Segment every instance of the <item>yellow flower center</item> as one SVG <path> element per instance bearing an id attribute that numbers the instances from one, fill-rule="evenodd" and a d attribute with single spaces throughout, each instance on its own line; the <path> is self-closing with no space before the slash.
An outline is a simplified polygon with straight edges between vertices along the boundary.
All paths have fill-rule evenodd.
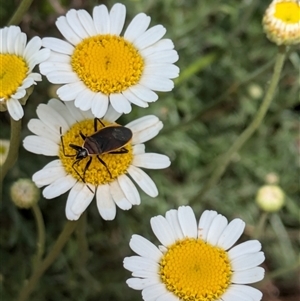
<path id="1" fill-rule="evenodd" d="M 95 134 L 94 125 L 94 120 L 90 119 L 91 120 L 85 120 L 74 124 L 62 137 L 63 145 L 61 142 L 60 147 L 59 156 L 67 173 L 70 174 L 79 181 L 95 185 L 95 186 L 111 182 L 119 176 L 127 172 L 127 170 L 133 159 L 132 146 L 129 142 L 123 145 L 123 147 L 117 149 L 113 147 L 114 139 L 112 135 L 106 138 L 110 138 L 108 146 L 111 144 L 111 151 L 117 152 L 119 151 L 123 151 L 122 153 L 118 154 L 105 153 L 103 154 L 88 154 L 86 157 L 79 160 L 74 164 L 78 151 L 71 147 L 70 144 L 76 145 L 80 147 L 85 146 L 84 144 L 90 139 L 89 137 Z M 104 120 L 101 120 L 105 126 L 119 125 L 115 123 L 112 124 Z M 103 127 L 99 121 L 97 124 L 97 131 L 101 131 Z M 96 142 L 98 146 L 103 146 L 103 140 L 98 139 Z M 85 140 L 81 137 L 80 132 L 87 137 Z M 87 164 L 91 158 L 91 162 L 87 169 Z M 104 163 L 101 163 L 97 156 L 101 159 Z M 127 152 L 124 152 L 125 148 Z"/>
<path id="2" fill-rule="evenodd" d="M 11 95 L 15 94 L 17 90 L 22 84 L 25 78 L 28 71 L 28 66 L 26 62 L 22 57 L 12 54 L 2 54 L 1 52 L 0 57 L 0 98 L 7 100 L 11 97 Z"/>
<path id="3" fill-rule="evenodd" d="M 101 92 L 107 95 L 114 93 L 119 93 L 136 84 L 140 80 L 144 67 L 144 63 L 143 59 L 136 48 L 122 37 L 108 34 L 104 35 L 99 35 L 84 39 L 82 42 L 77 45 L 72 56 L 72 60 L 71 62 L 73 69 L 89 89 L 95 92 Z"/>
<path id="4" fill-rule="evenodd" d="M 232 272 L 229 260 L 226 252 L 222 249 L 206 243 L 200 239 L 188 238 L 177 242 L 171 246 L 161 259 L 160 266 L 160 276 L 162 281 L 168 290 L 176 295 L 180 300 L 189 301 L 209 301 L 218 300 L 224 293 L 230 284 Z"/>
<path id="5" fill-rule="evenodd" d="M 299 23 L 300 19 L 300 6 L 299 2 L 280 2 L 275 4 L 275 12 L 274 16 L 279 19 L 286 23 L 291 24 Z"/>

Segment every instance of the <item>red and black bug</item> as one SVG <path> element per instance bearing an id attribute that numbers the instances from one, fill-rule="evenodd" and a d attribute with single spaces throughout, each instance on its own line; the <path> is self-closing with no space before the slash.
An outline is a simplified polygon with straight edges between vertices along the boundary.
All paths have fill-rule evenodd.
<path id="1" fill-rule="evenodd" d="M 125 147 L 130 141 L 132 138 L 132 132 L 129 128 L 119 125 L 113 125 L 105 126 L 101 120 L 95 117 L 94 122 L 94 129 L 95 133 L 89 136 L 84 135 L 82 132 L 79 133 L 83 140 L 83 145 L 81 146 L 73 144 L 68 144 L 72 149 L 76 150 L 76 154 L 66 154 L 65 149 L 62 132 L 62 130 L 60 127 L 60 135 L 63 153 L 67 157 L 75 157 L 72 167 L 79 177 L 85 184 L 85 174 L 89 167 L 92 161 L 93 157 L 96 157 L 102 165 L 104 165 L 112 179 L 111 173 L 106 164 L 100 157 L 100 155 L 109 153 L 110 154 L 121 154 L 128 153 L 128 151 Z M 84 169 L 82 176 L 74 166 L 87 157 L 89 157 Z M 97 121 L 101 123 L 102 127 L 100 130 L 97 130 Z"/>

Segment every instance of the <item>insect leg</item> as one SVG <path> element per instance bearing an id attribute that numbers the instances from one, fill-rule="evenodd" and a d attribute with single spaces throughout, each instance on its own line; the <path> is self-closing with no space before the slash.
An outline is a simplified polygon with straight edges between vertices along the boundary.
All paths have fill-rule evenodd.
<path id="1" fill-rule="evenodd" d="M 80 131 L 80 135 L 84 141 L 86 138 L 88 137 L 86 136 L 81 132 Z"/>
<path id="2" fill-rule="evenodd" d="M 110 154 L 121 154 L 128 153 L 128 150 L 126 148 L 122 148 L 117 151 L 114 151 L 108 153 Z"/>
<path id="3" fill-rule="evenodd" d="M 111 178 L 112 178 L 112 176 L 105 162 L 97 155 L 96 158 L 97 156 L 97 158 L 100 162 L 101 163 L 105 166 Z"/>
<path id="4" fill-rule="evenodd" d="M 102 121 L 98 118 L 94 118 L 94 131 L 97 132 L 98 131 L 97 128 L 97 121 L 99 121 L 104 129 L 105 126 Z"/>
<path id="5" fill-rule="evenodd" d="M 74 155 L 66 154 L 65 149 L 63 138 L 62 131 L 62 127 L 60 127 L 60 138 L 62 146 L 63 153 L 65 157 L 72 157 L 76 156 L 76 154 Z"/>
<path id="6" fill-rule="evenodd" d="M 73 164 L 72 165 L 73 170 L 75 171 L 80 178 L 86 185 L 91 192 L 94 193 L 90 187 L 86 184 L 85 177 L 85 173 L 89 166 L 91 162 L 91 159 L 93 158 L 90 158 L 86 165 L 84 169 L 83 178 L 75 167 L 74 165 L 78 163 L 78 162 L 82 160 L 82 158 L 79 159 L 75 160 Z"/>

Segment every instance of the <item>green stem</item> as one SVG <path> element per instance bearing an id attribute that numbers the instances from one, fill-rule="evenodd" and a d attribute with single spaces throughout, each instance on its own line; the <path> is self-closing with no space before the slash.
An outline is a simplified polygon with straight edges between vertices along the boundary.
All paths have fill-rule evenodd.
<path id="1" fill-rule="evenodd" d="M 269 108 L 274 96 L 280 77 L 286 55 L 286 46 L 282 46 L 278 48 L 278 52 L 276 58 L 274 69 L 270 84 L 261 105 L 256 114 L 253 120 L 250 124 L 242 133 L 236 140 L 226 153 L 222 156 L 217 164 L 217 166 L 206 184 L 202 189 L 197 196 L 192 199 L 190 203 L 193 203 L 202 198 L 204 194 L 214 186 L 218 181 L 225 171 L 227 167 L 230 162 L 233 155 L 238 152 L 245 143 L 253 134 L 257 130 L 266 114 Z"/>
<path id="2" fill-rule="evenodd" d="M 55 260 L 60 253 L 64 246 L 75 229 L 78 223 L 73 221 L 68 221 L 65 226 L 63 230 L 59 236 L 53 247 L 47 256 L 40 264 L 30 277 L 26 284 L 21 290 L 19 296 L 17 300 L 20 301 L 26 301 L 34 289 L 39 279 Z"/>
<path id="3" fill-rule="evenodd" d="M 76 229 L 76 233 L 77 237 L 79 252 L 80 253 L 78 265 L 79 265 L 79 270 L 81 270 L 82 271 L 88 259 L 88 252 L 89 252 L 88 248 L 88 244 L 86 236 L 87 219 L 86 215 L 87 216 L 86 212 L 84 212 L 80 220 Z"/>
<path id="4" fill-rule="evenodd" d="M 268 213 L 263 211 L 258 222 L 257 226 L 255 227 L 255 231 L 253 233 L 253 239 L 260 239 L 263 233 L 265 233 L 265 228 L 266 222 L 268 218 Z"/>
<path id="5" fill-rule="evenodd" d="M 13 166 L 17 159 L 18 155 L 20 141 L 21 127 L 21 120 L 15 121 L 11 116 L 11 133 L 9 149 L 7 157 L 5 161 L 1 167 L 0 168 L 0 194 L 2 191 L 2 184 L 5 177 L 9 169 Z"/>
<path id="6" fill-rule="evenodd" d="M 197 113 L 190 119 L 182 122 L 177 125 L 173 126 L 174 127 L 165 128 L 162 130 L 161 135 L 165 135 L 188 127 L 193 124 L 204 116 L 211 111 L 212 111 L 220 105 L 233 93 L 241 86 L 250 82 L 265 72 L 270 68 L 273 63 L 273 59 L 272 59 L 264 65 L 239 82 L 235 83 L 234 83 L 223 93 L 212 103 L 203 108 L 202 110 Z M 178 82 L 181 83 L 181 80 Z"/>
<path id="7" fill-rule="evenodd" d="M 14 14 L 11 18 L 8 23 L 8 26 L 13 25 L 18 25 L 21 21 L 24 15 L 27 11 L 31 5 L 33 1 L 34 0 L 23 0 L 18 7 Z"/>
<path id="8" fill-rule="evenodd" d="M 45 239 L 45 227 L 43 217 L 40 209 L 37 203 L 32 206 L 32 210 L 36 221 L 38 235 L 37 242 L 37 249 L 36 256 L 34 262 L 34 270 L 37 269 L 42 259 L 43 253 L 44 253 Z"/>

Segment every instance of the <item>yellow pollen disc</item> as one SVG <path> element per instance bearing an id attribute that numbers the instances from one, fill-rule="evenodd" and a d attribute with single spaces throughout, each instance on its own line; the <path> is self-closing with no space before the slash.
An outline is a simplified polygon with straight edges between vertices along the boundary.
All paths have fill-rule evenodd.
<path id="1" fill-rule="evenodd" d="M 2 54 L 1 52 L 0 57 L 0 98 L 4 98 L 5 100 L 9 99 L 12 95 L 16 93 L 17 89 L 21 86 L 23 82 L 26 77 L 28 71 L 28 67 L 26 61 L 22 57 L 12 54 Z"/>
<path id="2" fill-rule="evenodd" d="M 64 153 L 62 143 L 60 145 L 59 157 L 67 173 L 70 174 L 79 181 L 83 182 L 83 177 L 86 184 L 90 183 L 96 186 L 114 181 L 119 176 L 127 172 L 127 170 L 131 163 L 133 158 L 132 150 L 132 146 L 130 142 L 123 147 L 129 152 L 120 154 L 112 154 L 108 153 L 98 155 L 106 164 L 107 168 L 96 158 L 96 155 L 92 155 L 92 159 L 91 163 L 84 175 L 84 171 L 87 163 L 91 157 L 91 156 L 88 156 L 79 161 L 72 167 L 73 164 L 76 159 L 77 151 L 68 145 L 73 144 L 82 147 L 84 143 L 84 141 L 80 135 L 80 132 L 87 137 L 92 135 L 95 133 L 94 126 L 94 119 L 81 121 L 75 124 L 62 136 L 65 153 Z M 101 120 L 105 126 L 118 125 L 117 123 L 112 124 L 104 120 Z M 97 121 L 97 131 L 104 127 Z M 119 151 L 118 149 L 113 151 Z M 109 171 L 111 173 L 110 177 Z"/>
<path id="3" fill-rule="evenodd" d="M 95 92 L 101 92 L 107 95 L 114 93 L 119 93 L 134 85 L 139 82 L 141 76 L 144 68 L 144 63 L 143 59 L 136 48 L 122 37 L 108 34 L 104 35 L 99 35 L 84 39 L 83 41 L 76 46 L 71 60 L 72 68 L 89 89 Z"/>
<path id="4" fill-rule="evenodd" d="M 299 23 L 300 21 L 300 4 L 295 2 L 279 2 L 281 3 L 276 3 L 275 7 L 275 11 L 274 16 L 279 19 L 283 21 L 285 23 L 292 24 Z"/>
<path id="5" fill-rule="evenodd" d="M 232 272 L 229 259 L 226 252 L 222 249 L 208 244 L 200 239 L 188 238 L 177 242 L 170 247 L 161 260 L 160 265 L 160 276 L 162 281 L 168 290 L 173 293 L 182 300 L 187 301 L 209 301 L 218 300 L 224 293 L 230 284 Z"/>

